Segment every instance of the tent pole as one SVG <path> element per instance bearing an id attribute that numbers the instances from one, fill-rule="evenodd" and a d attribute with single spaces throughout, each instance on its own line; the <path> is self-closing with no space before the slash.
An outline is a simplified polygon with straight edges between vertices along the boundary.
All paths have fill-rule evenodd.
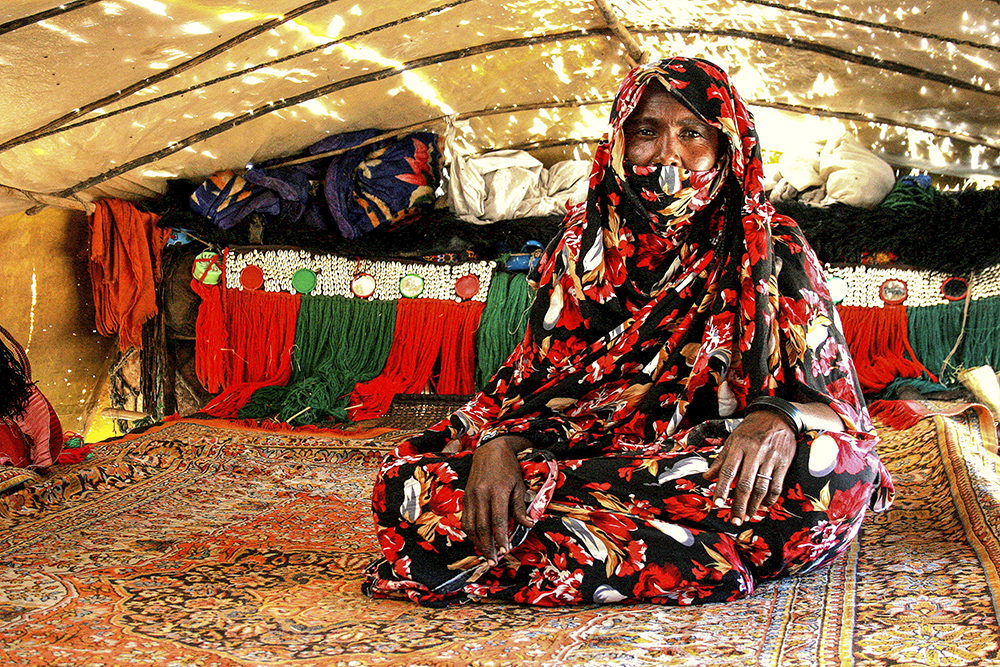
<path id="1" fill-rule="evenodd" d="M 609 0 L 594 0 L 609 29 L 619 38 L 626 50 L 625 57 L 631 67 L 648 62 L 650 55 L 649 51 L 644 51 L 626 27 L 621 24 Z"/>
<path id="2" fill-rule="evenodd" d="M 403 72 L 473 56 L 520 47 L 527 47 L 559 41 L 608 36 L 609 30 L 601 28 L 586 30 L 573 30 L 562 33 L 525 37 L 494 42 L 417 59 L 398 66 L 377 71 L 336 82 L 256 108 L 217 125 L 174 142 L 161 149 L 137 158 L 56 193 L 56 197 L 67 197 L 117 176 L 178 152 L 189 146 L 241 125 L 263 115 L 355 86 L 397 76 Z"/>

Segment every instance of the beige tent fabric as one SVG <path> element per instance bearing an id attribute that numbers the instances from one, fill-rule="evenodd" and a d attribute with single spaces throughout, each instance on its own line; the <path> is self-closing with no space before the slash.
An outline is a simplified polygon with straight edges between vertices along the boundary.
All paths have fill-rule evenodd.
<path id="1" fill-rule="evenodd" d="M 23 0 L 0 5 L 0 186 L 87 202 L 108 195 L 135 199 L 156 195 L 170 178 L 200 179 L 218 170 L 244 168 L 248 163 L 292 154 L 330 134 L 371 127 L 390 130 L 415 124 L 443 132 L 446 118 L 465 118 L 472 129 L 466 154 L 524 148 L 547 166 L 566 158 L 586 159 L 591 142 L 603 132 L 609 97 L 629 65 L 626 50 L 595 1 L 536 0 L 500 3 L 489 0 L 203 0 L 197 3 L 168 0 Z M 674 53 L 707 57 L 725 65 L 757 114 L 764 146 L 777 153 L 807 141 L 850 133 L 890 163 L 992 182 L 1000 173 L 1000 47 L 997 36 L 998 0 L 904 0 L 892 3 L 835 0 L 611 0 L 608 5 L 620 24 L 651 57 Z M 32 199 L 0 190 L 0 215 L 32 207 Z"/>

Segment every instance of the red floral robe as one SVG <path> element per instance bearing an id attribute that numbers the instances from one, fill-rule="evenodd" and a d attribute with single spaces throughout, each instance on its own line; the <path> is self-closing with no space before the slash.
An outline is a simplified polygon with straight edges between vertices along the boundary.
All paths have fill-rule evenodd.
<path id="1" fill-rule="evenodd" d="M 706 61 L 675 58 L 633 69 L 616 96 L 609 134 L 597 147 L 587 201 L 569 212 L 563 233 L 553 240 L 533 277 L 538 286 L 524 339 L 482 392 L 449 418 L 397 447 L 386 459 L 376 479 L 373 507 L 383 557 L 370 567 L 364 589 L 370 595 L 404 594 L 427 606 L 486 597 L 541 605 L 647 601 L 685 605 L 749 596 L 758 581 L 818 568 L 846 549 L 861 524 L 867 506 L 882 510 L 891 503 L 892 481 L 874 451 L 877 443 L 845 342 L 816 257 L 793 220 L 776 215 L 764 194 L 761 160 L 752 118 L 723 71 Z M 750 402 L 762 394 L 829 405 L 843 420 L 847 431 L 802 433 L 780 501 L 738 528 L 729 523 L 729 507 L 712 505 L 713 484 L 702 476 Z M 520 456 L 535 527 L 514 529 L 515 548 L 490 568 L 461 530 L 462 493 L 477 444 L 506 433 L 522 435 L 534 446 Z M 629 164 L 624 155 L 623 124 L 652 80 L 660 82 L 706 122 L 719 130 L 724 149 L 716 167 L 708 172 L 675 172 Z M 439 453 L 452 440 L 461 441 L 460 454 Z M 671 178 L 680 187 L 662 187 Z"/>

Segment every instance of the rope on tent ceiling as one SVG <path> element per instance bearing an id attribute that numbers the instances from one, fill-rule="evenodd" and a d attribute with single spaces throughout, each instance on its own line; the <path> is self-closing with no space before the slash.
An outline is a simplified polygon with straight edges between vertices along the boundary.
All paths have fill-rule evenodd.
<path id="1" fill-rule="evenodd" d="M 52 206 L 83 211 L 91 214 L 96 208 L 92 202 L 85 201 L 76 196 L 63 198 L 52 195 L 24 190 L 0 185 L 0 197 L 19 199 L 30 202 L 34 205 L 27 213 L 31 214 L 47 206 Z"/>
<path id="2" fill-rule="evenodd" d="M 215 126 L 175 142 L 162 149 L 137 158 L 57 193 L 56 197 L 68 197 L 97 184 L 180 151 L 191 145 L 241 125 L 263 115 L 351 87 L 392 77 L 407 71 L 454 60 L 514 48 L 602 36 L 608 39 L 611 35 L 610 29 L 592 28 L 498 41 L 408 61 L 399 66 L 368 73 L 316 88 L 301 94 L 281 99 L 236 116 Z M 41 207 L 36 207 L 28 213 L 36 212 Z"/>
<path id="3" fill-rule="evenodd" d="M 877 124 L 916 130 L 940 137 L 953 139 L 972 144 L 977 144 L 1000 150 L 1000 141 L 974 135 L 964 134 L 942 129 L 875 116 L 851 112 L 836 111 L 814 107 L 778 102 L 759 100 L 747 100 L 747 103 L 754 106 L 772 108 L 779 110 L 825 117 L 830 117 L 864 123 Z"/>
<path id="4" fill-rule="evenodd" d="M 602 15 L 608 27 L 619 39 L 625 48 L 626 59 L 631 67 L 648 62 L 650 55 L 649 51 L 643 51 L 634 37 L 625 26 L 621 24 L 614 10 L 611 6 L 609 0 L 595 0 L 596 4 Z"/>
<path id="5" fill-rule="evenodd" d="M 767 108 L 813 116 L 827 117 L 867 124 L 910 129 L 930 134 L 938 137 L 952 139 L 975 145 L 981 145 L 1000 150 L 1000 142 L 979 136 L 959 133 L 913 123 L 909 123 L 872 115 L 831 110 L 815 107 L 748 98 L 745 102 L 750 106 Z M 593 143 L 599 140 L 598 136 L 571 139 L 542 141 L 488 148 L 484 152 L 501 149 L 524 150 Z M 902 163 L 900 156 L 882 156 L 886 161 L 894 162 L 899 166 L 911 166 Z M 922 164 L 917 168 L 937 173 L 946 173 L 930 164 Z M 974 173 L 995 176 L 994 170 L 969 172 L 966 176 Z M 591 102 L 595 104 L 606 102 L 602 100 Z"/>
<path id="6" fill-rule="evenodd" d="M 455 114 L 450 116 L 442 115 L 417 123 L 383 132 L 352 147 L 337 149 L 309 155 L 284 159 L 270 160 L 256 166 L 263 168 L 272 168 L 296 165 L 343 154 L 350 151 L 419 129 L 444 122 L 448 118 L 458 121 L 495 115 L 510 114 L 541 109 L 576 107 L 604 104 L 609 104 L 614 100 L 610 96 L 600 98 L 551 101 L 536 103 L 511 105 Z M 566 141 L 567 146 L 575 141 Z"/>
<path id="7" fill-rule="evenodd" d="M 31 141 L 39 137 L 42 133 L 59 127 L 96 109 L 119 100 L 129 95 L 194 67 L 222 53 L 239 44 L 275 28 L 303 14 L 338 1 L 339 0 L 314 0 L 288 12 L 277 18 L 269 20 L 241 33 L 190 59 L 130 85 L 120 91 L 84 105 L 40 127 L 1 143 L 0 151 L 4 151 Z"/>
<path id="8" fill-rule="evenodd" d="M 740 0 L 746 3 L 778 9 L 784 11 L 860 26 L 882 32 L 904 34 L 958 45 L 967 46 L 1000 52 L 1000 46 L 951 37 L 948 37 L 933 33 L 910 29 L 895 25 L 888 25 L 799 7 L 789 6 L 766 0 Z"/>
<path id="9" fill-rule="evenodd" d="M 639 32 L 648 34 L 695 35 L 743 39 L 816 53 L 876 69 L 903 74 L 915 78 L 934 82 L 995 97 L 1000 97 L 1000 88 L 992 89 L 987 86 L 980 86 L 964 80 L 897 62 L 876 57 L 866 56 L 827 45 L 805 41 L 788 36 L 779 36 L 734 29 L 707 29 L 695 27 L 681 27 L 675 28 L 656 25 L 633 28 Z"/>
<path id="10" fill-rule="evenodd" d="M 162 94 L 136 103 L 111 110 L 81 121 L 39 132 L 29 140 L 32 141 L 94 123 L 104 121 L 114 116 L 206 88 L 236 78 L 242 77 L 255 71 L 273 67 L 282 63 L 339 45 L 390 28 L 437 14 L 474 0 L 455 0 L 442 5 L 386 23 L 300 51 L 239 70 L 177 90 Z"/>
<path id="11" fill-rule="evenodd" d="M 33 14 L 22 18 L 9 21 L 0 25 L 0 35 L 8 33 L 23 27 L 37 23 L 62 14 L 100 2 L 105 0 L 74 0 L 62 4 L 56 7 Z"/>

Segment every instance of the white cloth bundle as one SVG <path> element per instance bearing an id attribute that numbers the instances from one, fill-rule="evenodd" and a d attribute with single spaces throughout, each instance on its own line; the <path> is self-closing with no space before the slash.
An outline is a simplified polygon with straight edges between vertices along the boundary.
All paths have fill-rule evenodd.
<path id="1" fill-rule="evenodd" d="M 839 202 L 863 208 L 872 208 L 880 204 L 895 184 L 896 176 L 891 166 L 865 147 L 852 134 L 846 133 L 825 142 L 812 142 L 795 153 L 785 153 L 778 159 L 777 172 L 773 177 L 775 184 L 769 196 L 772 201 L 795 199 L 806 202 L 823 205 Z"/>
<path id="2" fill-rule="evenodd" d="M 465 157 L 452 154 L 449 170 L 449 205 L 454 213 L 466 221 L 477 223 L 489 223 L 501 220 L 564 213 L 568 205 L 583 201 L 586 197 L 590 163 L 583 160 L 568 160 L 554 164 L 550 169 L 546 169 L 541 162 L 523 150 L 503 150 L 476 156 Z"/>

